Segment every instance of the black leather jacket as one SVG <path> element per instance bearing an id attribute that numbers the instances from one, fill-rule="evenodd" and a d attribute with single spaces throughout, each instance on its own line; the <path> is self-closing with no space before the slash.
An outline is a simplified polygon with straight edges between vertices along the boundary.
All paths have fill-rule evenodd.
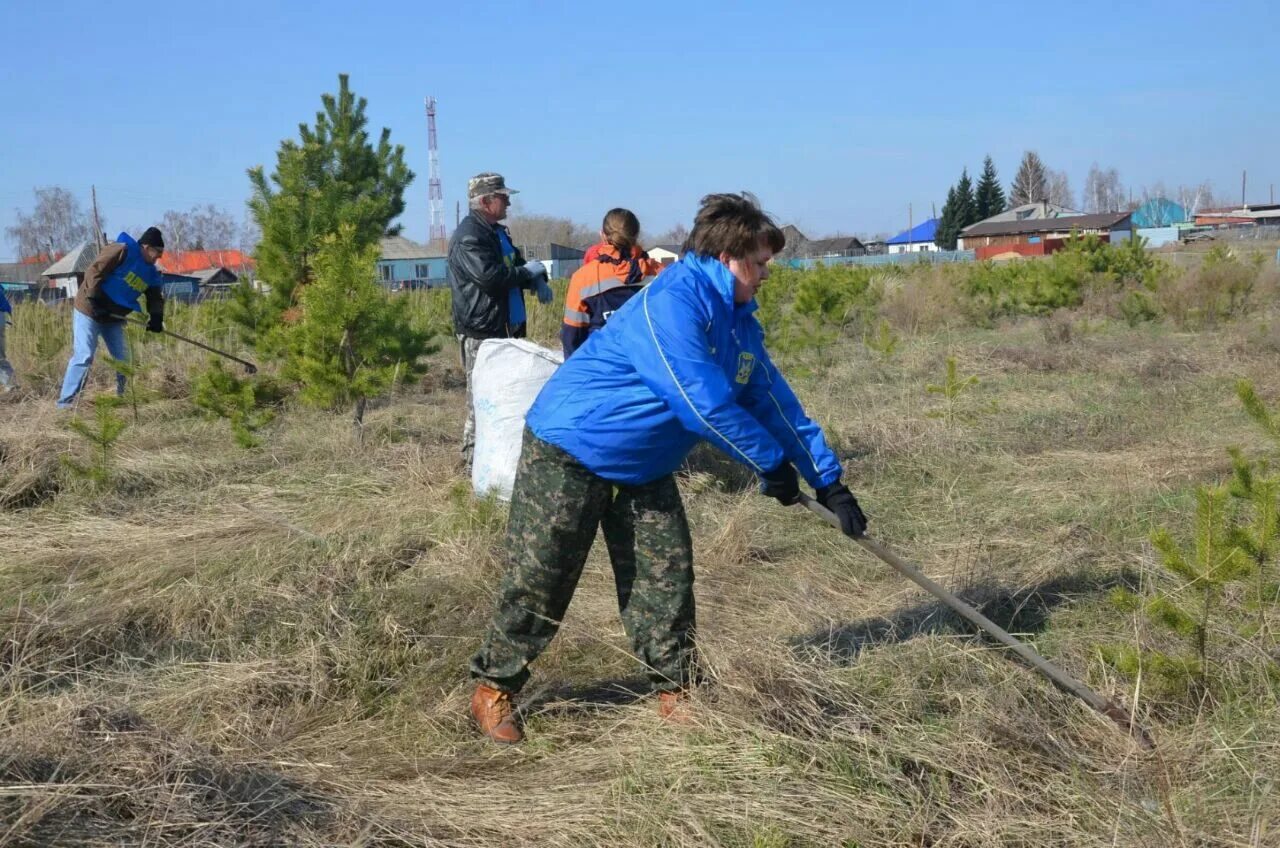
<path id="1" fill-rule="evenodd" d="M 531 276 L 522 268 L 526 261 L 517 248 L 513 266 L 505 263 L 497 231 L 501 224 L 490 224 L 475 210 L 457 226 L 449 244 L 448 261 L 455 333 L 472 338 L 484 339 L 524 336 L 525 325 L 510 326 L 509 317 L 509 291 L 514 288 L 532 288 Z"/>

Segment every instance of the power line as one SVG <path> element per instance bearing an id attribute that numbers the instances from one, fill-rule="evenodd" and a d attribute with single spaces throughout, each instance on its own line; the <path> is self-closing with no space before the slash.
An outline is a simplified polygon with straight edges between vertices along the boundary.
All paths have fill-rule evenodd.
<path id="1" fill-rule="evenodd" d="M 104 189 L 105 194 L 172 208 L 197 206 L 211 203 L 215 205 L 238 206 L 248 202 L 253 193 L 247 190 L 242 197 L 233 197 L 226 195 L 203 195 L 198 198 L 187 197 L 180 198 L 170 194 L 158 194 L 148 191 L 140 191 L 132 187 L 123 187 L 100 183 L 95 183 Z M 26 191 L 8 191 L 0 190 L 0 199 L 30 202 L 33 198 L 33 188 Z"/>

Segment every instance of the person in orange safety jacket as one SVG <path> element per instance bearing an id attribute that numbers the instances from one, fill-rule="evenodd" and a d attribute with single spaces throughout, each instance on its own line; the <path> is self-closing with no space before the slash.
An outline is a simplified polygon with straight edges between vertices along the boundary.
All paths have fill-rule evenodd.
<path id="1" fill-rule="evenodd" d="M 662 270 L 662 265 L 649 257 L 636 242 L 641 224 L 630 210 L 615 207 L 604 216 L 601 232 L 602 243 L 591 248 L 586 262 L 569 280 L 561 338 L 565 359 L 569 357 L 596 331 L 603 327 L 611 315 Z"/>

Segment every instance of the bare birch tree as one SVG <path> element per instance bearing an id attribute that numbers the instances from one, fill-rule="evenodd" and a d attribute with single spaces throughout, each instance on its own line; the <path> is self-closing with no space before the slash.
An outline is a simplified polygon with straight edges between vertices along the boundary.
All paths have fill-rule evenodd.
<path id="1" fill-rule="evenodd" d="M 1099 213 L 1120 211 L 1125 202 L 1124 191 L 1120 183 L 1118 171 L 1114 168 L 1103 169 L 1094 161 L 1087 175 L 1082 195 L 1083 211 L 1090 213 Z"/>
<path id="2" fill-rule="evenodd" d="M 1069 178 L 1066 172 L 1061 170 L 1055 171 L 1049 170 L 1048 174 L 1046 200 L 1050 204 L 1072 209 L 1076 207 L 1074 195 L 1070 186 Z"/>
<path id="3" fill-rule="evenodd" d="M 54 256 L 64 254 L 84 242 L 95 238 L 91 214 L 82 208 L 74 195 L 63 187 L 53 186 L 33 189 L 36 201 L 34 210 L 28 215 L 16 209 L 17 223 L 6 228 L 6 234 L 22 257 L 42 255 Z"/>

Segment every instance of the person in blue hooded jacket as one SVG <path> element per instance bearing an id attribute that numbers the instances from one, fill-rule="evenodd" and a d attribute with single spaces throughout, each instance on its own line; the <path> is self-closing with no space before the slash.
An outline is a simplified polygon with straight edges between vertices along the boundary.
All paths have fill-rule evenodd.
<path id="1" fill-rule="evenodd" d="M 868 521 L 841 478 L 842 468 L 818 425 L 811 421 L 766 352 L 753 298 L 768 275 L 768 262 L 785 244 L 785 236 L 748 193 L 705 196 L 682 258 L 626 303 L 549 379 L 528 413 L 505 539 L 509 560 L 492 622 L 470 667 L 477 684 L 470 709 L 483 734 L 506 744 L 522 739 L 512 700 L 529 678 L 529 666 L 553 639 L 570 601 L 598 527 L 602 526 L 614 571 L 619 608 L 633 647 L 659 692 L 658 709 L 663 718 L 679 716 L 694 678 L 694 604 L 691 536 L 673 474 L 698 440 L 706 440 L 760 476 L 762 492 L 787 505 L 797 502 L 801 475 L 850 536 L 862 535 Z"/>
<path id="2" fill-rule="evenodd" d="M 146 328 L 149 332 L 163 332 L 163 313 L 164 301 L 161 276 L 155 265 L 164 252 L 164 241 L 159 229 L 150 226 L 136 241 L 123 231 L 115 242 L 103 248 L 88 268 L 75 296 L 72 327 L 73 337 L 72 350 L 57 403 L 58 408 L 70 408 L 82 388 L 94 359 L 99 338 L 104 341 L 111 357 L 122 362 L 129 360 L 125 334 L 125 322 L 130 313 L 142 311 L 138 298 L 144 297 L 149 318 Z M 124 394 L 125 375 L 117 373 L 117 394 Z"/>

